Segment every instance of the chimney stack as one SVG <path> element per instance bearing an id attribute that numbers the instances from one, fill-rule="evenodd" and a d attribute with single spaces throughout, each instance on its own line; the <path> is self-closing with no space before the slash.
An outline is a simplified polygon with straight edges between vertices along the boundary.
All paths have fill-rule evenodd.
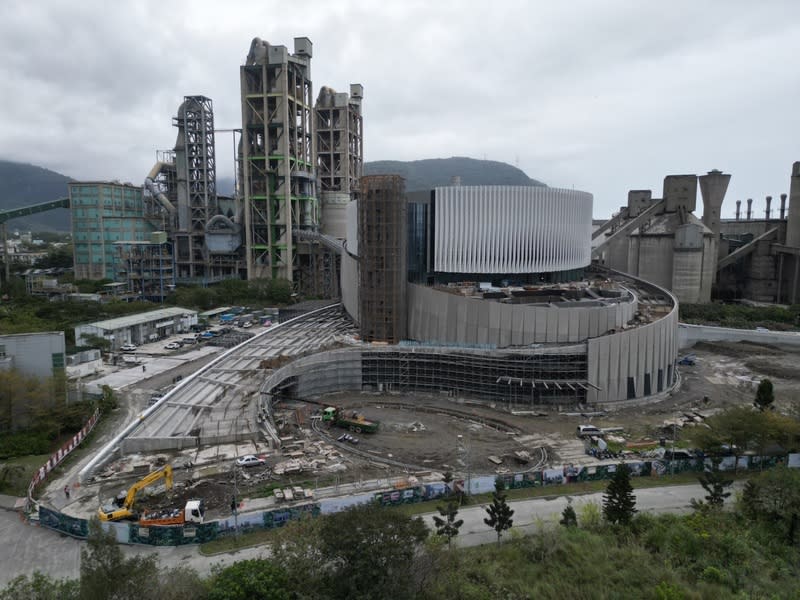
<path id="1" fill-rule="evenodd" d="M 770 220 L 771 206 L 772 196 L 766 196 L 766 205 L 765 214 L 766 220 Z"/>
<path id="2" fill-rule="evenodd" d="M 736 209 L 735 218 L 738 222 L 740 220 L 741 212 L 741 200 L 737 200 L 736 203 Z"/>
<path id="3" fill-rule="evenodd" d="M 800 161 L 793 163 L 790 184 L 790 190 L 788 200 L 788 209 L 786 229 L 786 245 L 795 248 L 800 248 Z"/>
<path id="4" fill-rule="evenodd" d="M 747 209 L 746 218 L 748 221 L 752 219 L 752 204 L 753 200 L 751 198 L 747 199 Z"/>
<path id="5" fill-rule="evenodd" d="M 784 193 L 780 195 L 781 202 L 780 207 L 780 220 L 784 220 L 785 219 L 786 211 L 785 212 L 786 206 L 787 195 L 788 194 Z"/>

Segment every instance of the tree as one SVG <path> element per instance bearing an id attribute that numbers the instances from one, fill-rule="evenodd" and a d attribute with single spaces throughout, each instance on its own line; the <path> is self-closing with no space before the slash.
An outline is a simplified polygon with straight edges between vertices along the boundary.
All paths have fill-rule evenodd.
<path id="1" fill-rule="evenodd" d="M 794 544 L 800 524 L 800 470 L 786 467 L 776 467 L 762 473 L 748 482 L 739 502 L 739 507 L 742 513 L 749 518 L 763 521 L 777 528 L 785 537 L 789 544 Z"/>
<path id="2" fill-rule="evenodd" d="M 492 504 L 485 509 L 488 514 L 488 518 L 484 518 L 484 523 L 494 529 L 497 534 L 498 544 L 500 540 L 502 533 L 512 527 L 514 510 L 510 508 L 507 502 L 504 483 L 501 479 L 497 479 L 495 483 L 495 489 L 493 496 Z"/>
<path id="3" fill-rule="evenodd" d="M 226 568 L 215 571 L 209 581 L 208 600 L 289 600 L 292 596 L 288 586 L 288 578 L 286 573 L 282 568 L 267 560 L 261 559 L 251 559 L 236 562 Z"/>
<path id="4" fill-rule="evenodd" d="M 102 415 L 107 415 L 119 406 L 112 387 L 106 385 L 101 386 L 102 395 L 98 402 L 98 406 Z"/>
<path id="5" fill-rule="evenodd" d="M 716 455 L 733 453 L 737 458 L 737 467 L 739 454 L 748 449 L 757 449 L 762 455 L 769 444 L 791 445 L 795 443 L 800 432 L 800 423 L 795 419 L 773 411 L 756 411 L 750 406 L 740 406 L 729 409 L 706 420 L 707 428 L 693 428 L 691 437 L 694 444 L 709 454 Z"/>
<path id="6" fill-rule="evenodd" d="M 398 599 L 417 597 L 416 580 L 418 556 L 424 558 L 422 551 L 424 542 L 428 535 L 428 530 L 421 518 L 411 518 L 399 512 L 372 505 L 362 505 L 337 513 L 291 523 L 284 527 L 272 548 L 274 561 L 288 573 L 290 586 L 299 597 L 361 599 L 383 597 Z"/>
<path id="7" fill-rule="evenodd" d="M 606 491 L 603 497 L 603 514 L 605 519 L 610 523 L 617 524 L 628 525 L 636 512 L 637 512 L 635 507 L 636 501 L 630 481 L 629 469 L 624 463 L 620 463 L 607 487 Z"/>
<path id="8" fill-rule="evenodd" d="M 705 498 L 708 506 L 714 509 L 721 509 L 726 499 L 731 496 L 731 492 L 726 490 L 733 484 L 733 480 L 726 477 L 724 473 L 718 469 L 718 460 L 710 468 L 697 478 L 707 494 Z"/>
<path id="9" fill-rule="evenodd" d="M 107 352 L 110 350 L 111 344 L 110 340 L 98 335 L 92 334 L 84 334 L 83 337 L 86 346 L 100 349 L 103 352 Z"/>
<path id="10" fill-rule="evenodd" d="M 135 600 L 141 598 L 144 590 L 148 590 L 154 597 L 158 597 L 158 571 L 156 555 L 136 556 L 126 559 L 112 531 L 104 532 L 98 520 L 94 519 L 89 522 L 89 533 L 86 546 L 81 549 L 80 582 L 80 598 L 87 600 L 104 600 L 110 598 L 117 600 Z"/>
<path id="11" fill-rule="evenodd" d="M 77 600 L 79 596 L 79 580 L 57 580 L 36 570 L 31 576 L 21 575 L 9 582 L 0 592 L 0 600 Z"/>
<path id="12" fill-rule="evenodd" d="M 563 526 L 568 528 L 573 527 L 577 527 L 577 514 L 571 503 L 566 506 L 562 512 L 562 517 L 559 523 Z"/>
<path id="13" fill-rule="evenodd" d="M 433 515 L 434 524 L 436 528 L 436 535 L 443 536 L 447 539 L 448 547 L 452 548 L 452 538 L 458 535 L 460 527 L 464 524 L 462 519 L 456 520 L 458 513 L 458 503 L 450 501 L 443 505 L 436 506 L 440 516 Z"/>
<path id="14" fill-rule="evenodd" d="M 771 407 L 774 401 L 773 383 L 767 378 L 761 380 L 758 386 L 754 402 L 755 406 L 762 411 L 766 410 Z"/>

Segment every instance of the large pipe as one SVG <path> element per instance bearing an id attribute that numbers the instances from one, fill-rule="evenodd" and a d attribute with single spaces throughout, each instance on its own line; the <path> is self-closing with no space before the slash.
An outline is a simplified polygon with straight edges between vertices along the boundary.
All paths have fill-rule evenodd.
<path id="1" fill-rule="evenodd" d="M 162 162 L 157 162 L 153 167 L 145 179 L 144 186 L 161 204 L 170 214 L 174 214 L 176 210 L 174 206 L 167 197 L 158 187 L 155 183 L 154 179 L 166 164 Z"/>
<path id="2" fill-rule="evenodd" d="M 766 221 L 770 219 L 771 206 L 772 196 L 766 196 L 766 202 L 765 215 Z"/>
<path id="3" fill-rule="evenodd" d="M 735 218 L 738 222 L 740 220 L 741 212 L 741 200 L 737 200 L 736 203 L 736 209 Z"/>
<path id="4" fill-rule="evenodd" d="M 787 195 L 788 194 L 784 193 L 780 195 L 781 202 L 780 207 L 780 220 L 785 220 Z"/>
<path id="5" fill-rule="evenodd" d="M 752 204 L 753 200 L 751 198 L 747 199 L 747 209 L 746 218 L 748 221 L 752 219 Z"/>

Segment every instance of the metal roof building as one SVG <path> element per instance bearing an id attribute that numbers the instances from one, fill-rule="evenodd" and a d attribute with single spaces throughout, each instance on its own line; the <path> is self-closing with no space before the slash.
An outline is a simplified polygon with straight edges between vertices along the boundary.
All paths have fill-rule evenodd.
<path id="1" fill-rule="evenodd" d="M 76 345 L 83 345 L 87 343 L 86 337 L 92 335 L 110 340 L 112 350 L 119 349 L 122 345 L 130 343 L 139 344 L 150 342 L 176 333 L 189 331 L 193 325 L 197 325 L 197 311 L 178 307 L 170 307 L 82 325 L 75 328 Z"/>

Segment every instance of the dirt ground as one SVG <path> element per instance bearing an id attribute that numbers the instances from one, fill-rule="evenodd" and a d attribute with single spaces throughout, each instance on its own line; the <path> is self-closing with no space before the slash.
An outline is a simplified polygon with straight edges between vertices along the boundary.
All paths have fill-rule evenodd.
<path id="1" fill-rule="evenodd" d="M 513 415 L 498 407 L 469 399 L 420 394 L 411 395 L 363 393 L 341 393 L 313 399 L 316 403 L 290 402 L 275 410 L 287 415 L 304 414 L 299 425 L 290 425 L 280 434 L 294 437 L 293 445 L 328 443 L 334 450 L 336 471 L 319 468 L 278 476 L 271 469 L 288 458 L 276 452 L 263 453 L 267 466 L 236 470 L 227 463 L 207 477 L 200 470 L 175 468 L 176 487 L 169 497 L 141 497 L 141 507 L 154 508 L 179 504 L 190 498 L 204 498 L 212 514 L 229 510 L 233 488 L 238 487 L 240 497 L 269 495 L 272 487 L 288 485 L 322 486 L 405 474 L 418 471 L 488 474 L 537 468 L 544 459 L 550 466 L 572 463 L 591 464 L 597 460 L 586 455 L 583 442 L 574 435 L 577 425 L 590 423 L 602 428 L 621 427 L 620 436 L 629 441 L 656 440 L 673 429 L 663 424 L 696 409 L 706 415 L 733 405 L 752 403 L 758 383 L 765 376 L 773 381 L 778 411 L 800 416 L 800 350 L 746 343 L 702 343 L 681 355 L 694 354 L 695 366 L 680 367 L 681 387 L 659 403 L 607 412 L 603 417 L 545 412 L 536 415 Z M 358 411 L 368 419 L 381 422 L 376 434 L 358 434 L 359 444 L 331 443 L 346 430 L 320 423 L 319 429 L 329 438 L 321 438 L 312 428 L 312 416 L 328 404 Z M 108 481 L 100 485 L 99 496 L 108 500 L 132 482 Z M 377 464 L 382 459 L 407 464 L 407 468 Z M 518 458 L 519 451 L 531 455 L 526 465 Z M 96 495 L 85 501 L 96 504 Z"/>

